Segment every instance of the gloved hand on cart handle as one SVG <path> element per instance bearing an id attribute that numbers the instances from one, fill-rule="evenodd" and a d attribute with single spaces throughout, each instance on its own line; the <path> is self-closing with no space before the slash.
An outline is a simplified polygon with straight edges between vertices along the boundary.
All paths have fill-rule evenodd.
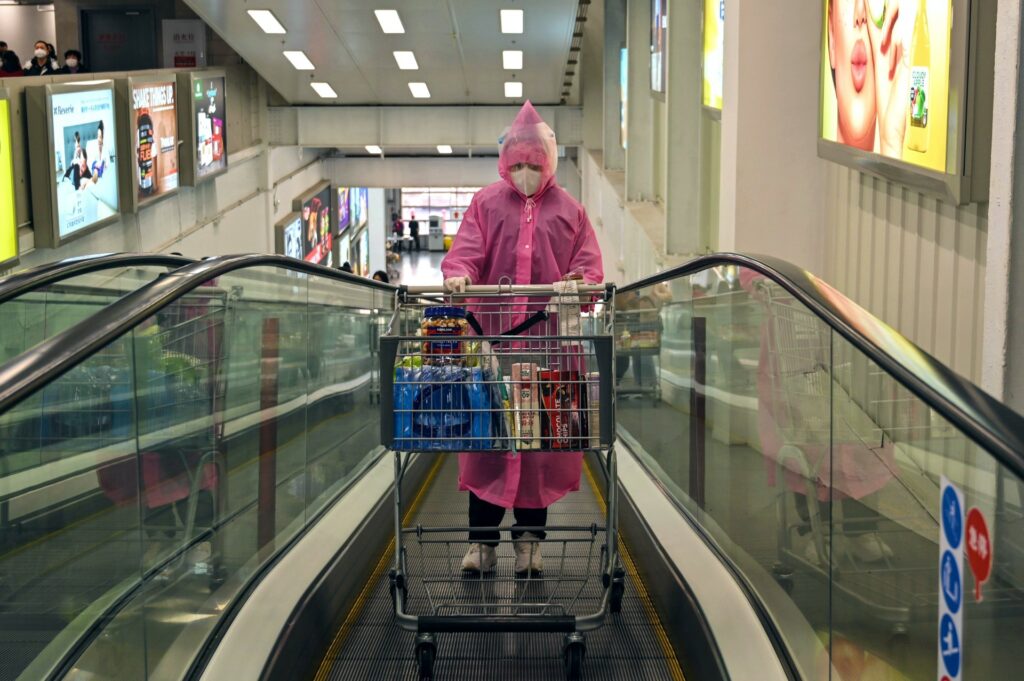
<path id="1" fill-rule="evenodd" d="M 471 279 L 467 276 L 457 276 L 453 277 L 450 277 L 444 280 L 444 289 L 446 293 L 454 293 L 458 294 L 465 293 L 467 286 L 471 285 Z"/>

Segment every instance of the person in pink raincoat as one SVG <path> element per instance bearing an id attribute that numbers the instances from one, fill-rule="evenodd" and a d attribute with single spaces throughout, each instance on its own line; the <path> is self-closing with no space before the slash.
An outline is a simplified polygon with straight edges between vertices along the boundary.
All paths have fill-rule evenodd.
<path id="1" fill-rule="evenodd" d="M 461 294 L 467 285 L 524 284 L 549 284 L 570 278 L 593 284 L 603 282 L 602 258 L 595 234 L 583 207 L 556 183 L 557 149 L 554 133 L 527 101 L 500 142 L 499 173 L 502 180 L 478 191 L 468 209 L 453 245 L 442 264 L 446 291 Z M 544 527 L 549 506 L 568 493 L 579 489 L 582 453 L 529 451 L 518 453 L 464 453 L 459 455 L 459 489 L 469 491 L 469 527 L 498 527 L 508 507 L 513 509 L 517 527 Z M 496 564 L 497 532 L 470 531 L 470 546 L 461 566 L 465 572 L 490 572 Z M 518 575 L 542 573 L 543 567 L 539 544 L 545 533 L 512 531 Z M 499 328 L 500 321 L 484 314 L 481 322 L 485 335 L 497 335 L 509 329 Z M 511 321 L 512 325 L 526 318 L 529 301 L 524 301 Z"/>

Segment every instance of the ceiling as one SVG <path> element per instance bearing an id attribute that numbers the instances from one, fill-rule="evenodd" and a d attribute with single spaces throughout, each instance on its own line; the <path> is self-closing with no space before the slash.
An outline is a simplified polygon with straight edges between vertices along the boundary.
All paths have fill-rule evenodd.
<path id="1" fill-rule="evenodd" d="M 187 4 L 251 65 L 279 94 L 292 104 L 372 105 L 453 104 L 512 104 L 520 100 L 504 97 L 505 80 L 522 80 L 525 97 L 537 103 L 556 104 L 560 102 L 580 0 L 188 0 Z M 288 32 L 284 35 L 266 35 L 247 14 L 248 9 L 271 9 Z M 524 9 L 524 33 L 516 35 L 501 34 L 498 9 Z M 397 9 L 405 29 L 405 34 L 383 34 L 373 10 Z M 315 71 L 296 71 L 282 54 L 282 50 L 303 50 L 316 67 Z M 506 71 L 501 64 L 503 49 L 523 50 L 523 70 Z M 393 55 L 394 50 L 413 50 L 420 70 L 400 71 Z M 339 95 L 337 100 L 322 99 L 310 88 L 310 81 L 327 81 Z M 407 83 L 426 82 L 432 96 L 428 99 L 413 99 Z"/>

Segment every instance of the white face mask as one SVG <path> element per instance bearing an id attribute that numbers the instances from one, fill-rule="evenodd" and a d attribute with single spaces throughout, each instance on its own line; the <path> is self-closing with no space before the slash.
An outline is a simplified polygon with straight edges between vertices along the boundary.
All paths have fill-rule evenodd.
<path id="1" fill-rule="evenodd" d="M 511 172 L 513 184 L 527 197 L 531 196 L 536 193 L 540 186 L 541 173 L 528 167 L 524 167 L 519 170 Z"/>
<path id="2" fill-rule="evenodd" d="M 78 60 L 75 58 L 68 58 L 65 62 L 68 67 L 71 68 L 76 68 L 78 65 Z"/>
<path id="3" fill-rule="evenodd" d="M 45 58 L 48 54 L 46 50 L 40 49 L 36 49 L 34 53 L 35 57 L 39 59 Z"/>

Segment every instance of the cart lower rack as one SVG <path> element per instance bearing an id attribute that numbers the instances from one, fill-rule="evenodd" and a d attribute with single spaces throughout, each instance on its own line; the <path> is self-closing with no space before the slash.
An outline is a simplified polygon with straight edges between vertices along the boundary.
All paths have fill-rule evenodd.
<path id="1" fill-rule="evenodd" d="M 614 445 L 614 288 L 567 283 L 548 286 L 472 286 L 464 294 L 449 296 L 439 289 L 400 289 L 395 314 L 380 341 L 381 409 L 382 441 L 394 454 L 395 562 L 389 575 L 397 625 L 416 634 L 415 651 L 421 679 L 432 679 L 438 634 L 466 632 L 551 632 L 564 634 L 563 653 L 567 679 L 579 679 L 586 648 L 585 633 L 601 627 L 609 613 L 620 612 L 625 580 L 618 553 L 616 463 Z M 451 525 L 403 527 L 402 482 L 413 452 L 486 457 L 563 457 L 567 466 L 580 466 L 583 451 L 595 452 L 605 473 L 607 508 L 603 524 L 471 527 L 453 512 Z M 525 541 L 543 556 L 543 567 L 513 568 L 510 546 Z M 464 569 L 463 556 L 471 546 L 481 552 L 488 550 L 469 537 L 490 533 L 483 545 L 496 544 L 493 568 L 478 554 L 475 570 Z M 599 324 L 581 324 L 583 316 L 595 317 Z M 597 327 L 602 333 L 586 335 L 580 329 Z"/>

